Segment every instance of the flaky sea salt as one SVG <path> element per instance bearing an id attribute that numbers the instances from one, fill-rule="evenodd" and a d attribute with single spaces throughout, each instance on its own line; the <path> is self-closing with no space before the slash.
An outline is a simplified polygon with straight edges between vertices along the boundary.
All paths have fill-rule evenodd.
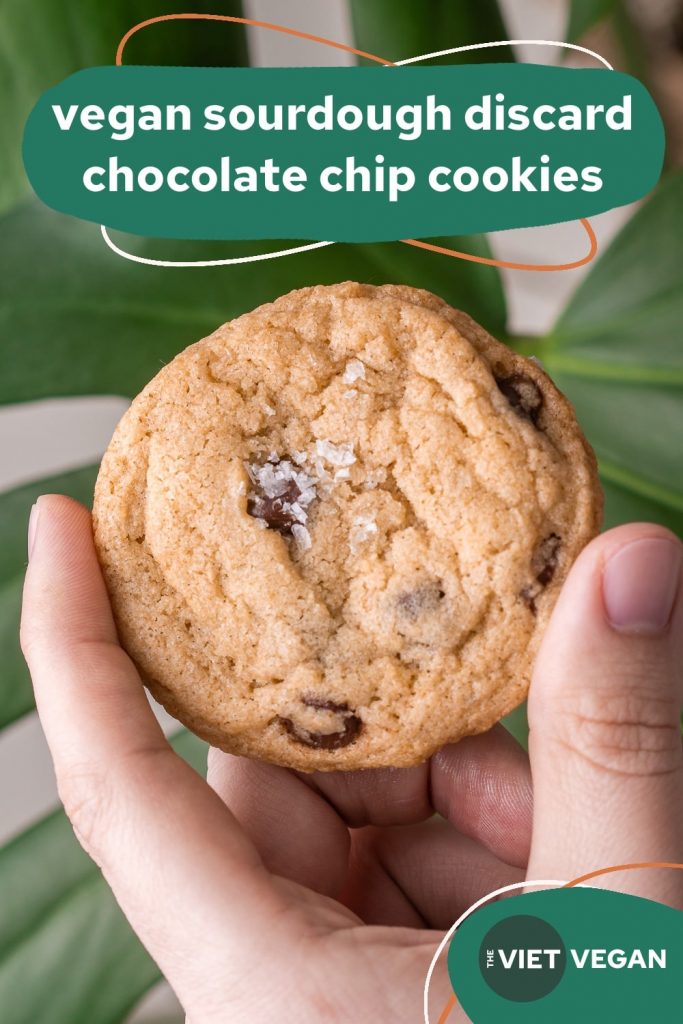
<path id="1" fill-rule="evenodd" d="M 302 525 L 307 521 L 307 508 L 317 496 L 315 478 L 303 469 L 286 459 L 278 461 L 277 455 L 273 453 L 265 463 L 250 463 L 245 465 L 254 488 L 249 495 L 257 510 L 266 500 L 281 499 L 280 511 Z M 289 501 L 285 497 L 289 494 Z"/>
<path id="2" fill-rule="evenodd" d="M 355 398 L 358 394 L 357 389 L 349 389 L 344 392 L 344 397 L 348 399 Z"/>
<path id="3" fill-rule="evenodd" d="M 296 467 L 288 460 L 283 460 L 279 462 L 269 461 L 263 464 L 254 463 L 247 465 L 247 470 L 253 483 L 257 485 L 266 497 L 275 498 L 285 494 L 293 481 L 301 493 L 316 482 L 303 470 Z"/>
<path id="4" fill-rule="evenodd" d="M 335 466 L 349 466 L 356 462 L 352 444 L 345 443 L 336 445 L 327 440 L 316 440 L 316 453 L 318 457 L 325 460 Z"/>
<path id="5" fill-rule="evenodd" d="M 275 415 L 275 409 L 271 406 L 267 404 L 264 403 L 263 407 L 263 411 L 267 414 L 265 415 L 271 416 Z"/>
<path id="6" fill-rule="evenodd" d="M 378 528 L 376 522 L 372 516 L 360 515 L 355 517 L 349 534 L 349 541 L 352 553 L 356 553 L 372 536 L 378 532 Z"/>
<path id="7" fill-rule="evenodd" d="M 310 534 L 306 527 L 298 523 L 294 523 L 291 528 L 293 537 L 299 549 L 303 551 L 310 549 L 312 545 Z"/>
<path id="8" fill-rule="evenodd" d="M 345 369 L 344 374 L 342 379 L 344 383 L 354 383 L 356 380 L 365 379 L 365 366 L 360 360 L 354 359 L 348 362 Z"/>
<path id="9" fill-rule="evenodd" d="M 306 524 L 308 520 L 308 508 L 315 499 L 328 494 L 335 482 L 350 479 L 350 466 L 356 462 L 352 443 L 335 444 L 322 438 L 316 441 L 312 452 L 295 451 L 290 458 L 280 458 L 276 452 L 271 452 L 265 462 L 244 463 L 253 486 L 248 495 L 248 512 L 265 527 L 270 525 L 286 534 L 289 530 L 299 550 L 308 550 L 312 543 Z"/>
<path id="10" fill-rule="evenodd" d="M 316 497 L 316 487 L 311 485 L 304 488 L 301 492 L 299 498 L 299 503 L 305 507 L 311 503 Z"/>

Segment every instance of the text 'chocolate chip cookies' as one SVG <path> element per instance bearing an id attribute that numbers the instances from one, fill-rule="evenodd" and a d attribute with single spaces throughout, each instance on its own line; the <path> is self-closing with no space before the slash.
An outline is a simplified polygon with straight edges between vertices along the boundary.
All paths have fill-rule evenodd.
<path id="1" fill-rule="evenodd" d="M 487 729 L 523 700 L 543 629 L 572 561 L 600 526 L 602 502 L 594 460 L 568 404 L 539 366 L 509 351 L 465 315 L 428 293 L 405 287 L 347 284 L 298 290 L 225 325 L 167 365 L 132 404 L 119 426 L 102 464 L 95 495 L 95 537 L 121 638 L 155 697 L 195 732 L 225 750 L 307 770 L 413 765 L 446 743 Z"/>

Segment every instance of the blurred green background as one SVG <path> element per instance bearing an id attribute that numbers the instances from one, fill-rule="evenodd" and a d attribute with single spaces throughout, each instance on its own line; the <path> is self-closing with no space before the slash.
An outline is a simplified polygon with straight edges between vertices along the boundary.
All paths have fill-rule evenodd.
<path id="1" fill-rule="evenodd" d="M 498 271 L 394 244 L 337 247 L 259 265 L 172 271 L 123 261 L 105 247 L 96 227 L 54 214 L 30 197 L 20 161 L 23 120 L 40 92 L 76 69 L 112 61 L 117 42 L 128 27 L 146 17 L 186 9 L 183 3 L 80 0 L 6 0 L 0 7 L 0 318 L 2 333 L 0 399 L 6 406 L 57 397 L 111 395 L 132 397 L 176 352 L 230 318 L 295 287 L 352 278 L 373 283 L 402 282 L 429 289 L 467 311 L 495 335 L 526 354 L 536 354 L 572 402 L 598 456 L 606 500 L 606 526 L 634 519 L 652 519 L 683 532 L 683 174 L 680 170 L 683 17 L 679 4 L 576 0 L 568 5 L 564 39 L 591 43 L 619 67 L 640 76 L 656 95 L 669 130 L 668 167 L 661 183 L 592 266 L 551 329 L 543 337 L 515 336 L 510 327 L 503 282 Z M 61 811 L 53 813 L 0 847 L 0 1022 L 13 1024 L 119 1024 L 160 976 L 134 937 L 95 867 L 79 848 Z M 495 0 L 459 4 L 448 0 L 350 0 L 349 14 L 355 45 L 392 59 L 511 35 Z M 0 676 L 0 729 L 7 729 L 34 710 L 30 682 L 16 641 L 28 510 L 39 493 L 57 489 L 89 503 L 97 466 L 82 466 L 53 478 L 36 480 L 0 494 L 0 632 L 3 660 Z M 246 64 L 250 50 L 241 26 L 176 22 L 139 32 L 126 49 L 127 63 Z M 119 237 L 131 252 L 163 259 L 215 259 L 281 248 L 281 243 L 172 242 Z M 205 755 L 200 742 L 181 730 L 173 742 L 200 769 Z M 443 244 L 483 255 L 491 250 L 485 237 L 442 239 Z M 242 15 L 240 2 L 207 3 L 192 3 L 192 11 Z M 469 55 L 469 60 L 513 60 L 509 47 Z M 509 719 L 510 729 L 525 739 L 524 709 Z M 516 2 L 517 10 L 527 7 L 526 35 L 534 37 L 533 3 Z M 276 5 L 281 22 L 287 23 L 287 2 Z"/>

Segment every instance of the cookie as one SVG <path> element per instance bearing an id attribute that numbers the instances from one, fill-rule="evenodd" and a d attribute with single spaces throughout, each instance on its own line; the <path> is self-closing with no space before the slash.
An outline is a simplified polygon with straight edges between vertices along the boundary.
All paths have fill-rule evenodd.
<path id="1" fill-rule="evenodd" d="M 428 293 L 405 287 L 347 284 L 298 290 L 227 324 L 177 356 L 137 397 L 117 428 L 98 475 L 94 509 L 95 539 L 122 642 L 154 696 L 193 731 L 222 749 L 307 771 L 409 765 L 421 762 L 445 743 L 488 729 L 526 696 L 533 658 L 562 582 L 578 553 L 600 526 L 602 503 L 595 462 L 569 404 L 538 365 L 502 346 L 469 318 Z"/>

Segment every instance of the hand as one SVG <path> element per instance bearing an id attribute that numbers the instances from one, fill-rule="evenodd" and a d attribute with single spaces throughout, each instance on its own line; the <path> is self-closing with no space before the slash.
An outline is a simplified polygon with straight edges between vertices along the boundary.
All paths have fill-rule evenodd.
<path id="1" fill-rule="evenodd" d="M 413 1024 L 421 1019 L 423 979 L 444 928 L 484 893 L 523 879 L 570 879 L 606 865 L 655 860 L 683 862 L 683 759 L 679 725 L 682 690 L 683 602 L 681 595 L 681 544 L 663 528 L 647 525 L 623 526 L 596 539 L 581 555 L 564 587 L 538 657 L 529 703 L 531 761 L 502 727 L 447 748 L 418 768 L 309 776 L 211 751 L 208 784 L 173 753 L 153 716 L 134 666 L 119 645 L 84 508 L 60 496 L 44 496 L 33 514 L 21 638 L 31 671 L 40 715 L 54 760 L 60 795 L 81 843 L 99 865 L 133 927 L 173 986 L 193 1024 L 392 1021 Z M 654 870 L 599 880 L 683 908 L 683 872 Z M 434 997 L 435 1012 L 448 997 L 447 980 L 441 974 Z"/>

